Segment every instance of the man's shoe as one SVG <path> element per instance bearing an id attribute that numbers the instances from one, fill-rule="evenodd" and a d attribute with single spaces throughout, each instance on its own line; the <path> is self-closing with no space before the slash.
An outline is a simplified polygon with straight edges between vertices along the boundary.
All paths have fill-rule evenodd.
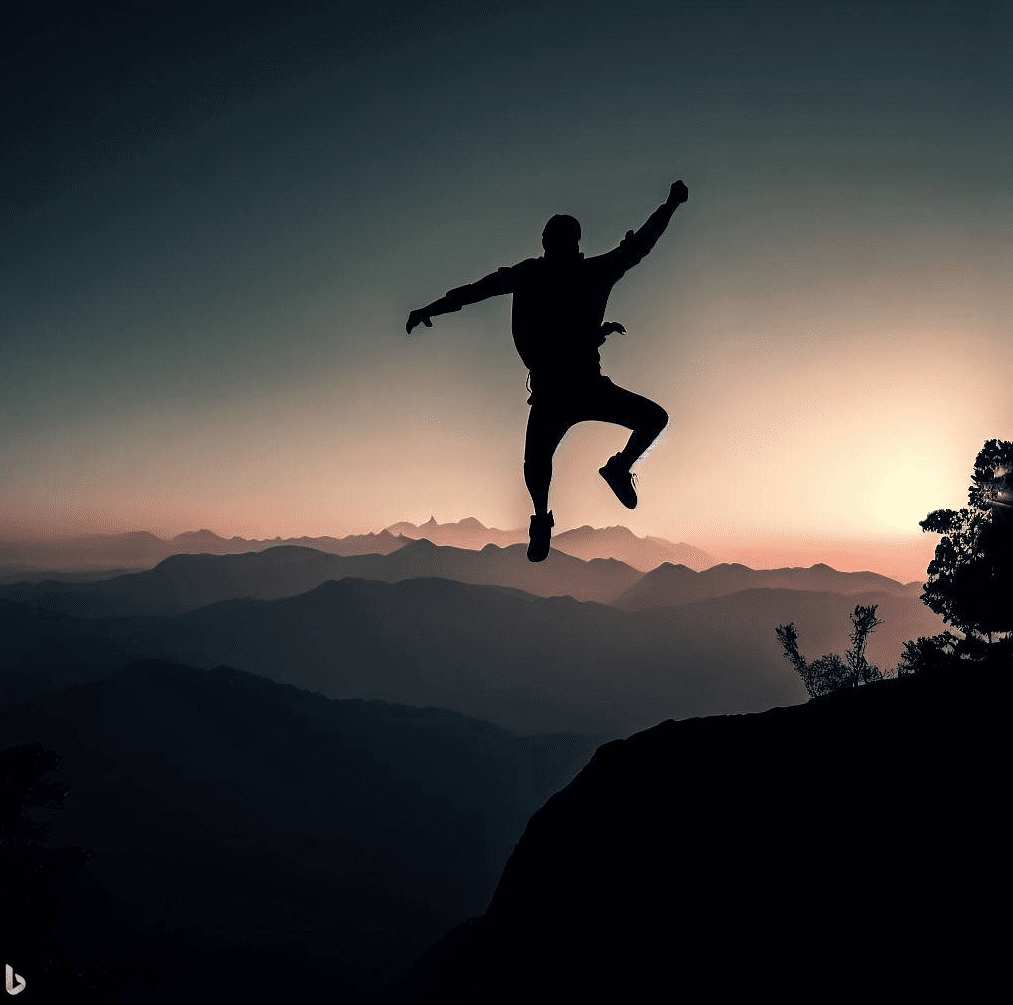
<path id="1" fill-rule="evenodd" d="M 635 475 L 623 464 L 620 454 L 616 454 L 608 460 L 604 466 L 599 469 L 600 474 L 611 488 L 617 497 L 624 506 L 630 509 L 636 508 L 638 500 L 634 485 Z"/>
<path id="2" fill-rule="evenodd" d="M 550 511 L 543 515 L 534 514 L 531 518 L 529 533 L 529 545 L 527 551 L 527 556 L 530 561 L 535 562 L 543 561 L 548 555 L 550 548 L 551 529 L 554 525 L 553 515 Z"/>

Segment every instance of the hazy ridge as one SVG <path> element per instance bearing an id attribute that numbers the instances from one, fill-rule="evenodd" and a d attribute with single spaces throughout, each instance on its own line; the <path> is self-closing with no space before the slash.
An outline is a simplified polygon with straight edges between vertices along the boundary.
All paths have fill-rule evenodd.
<path id="1" fill-rule="evenodd" d="M 850 613 L 857 603 L 877 603 L 884 623 L 869 642 L 869 658 L 889 670 L 900 657 L 903 641 L 940 630 L 940 619 L 925 608 L 908 587 L 871 575 L 836 573 L 828 568 L 757 573 L 744 567 L 718 567 L 703 573 L 665 566 L 646 576 L 611 560 L 583 561 L 558 553 L 538 567 L 527 562 L 520 546 L 471 552 L 417 541 L 388 556 L 336 557 L 309 549 L 284 547 L 238 556 L 186 555 L 168 559 L 151 571 L 90 584 L 33 584 L 3 587 L 0 614 L 9 644 L 4 664 L 12 690 L 23 694 L 112 672 L 129 659 L 152 657 L 198 666 L 231 665 L 338 698 L 363 697 L 446 707 L 523 732 L 567 729 L 617 735 L 643 728 L 660 718 L 755 710 L 805 698 L 799 679 L 782 657 L 772 628 L 794 620 L 806 656 L 846 649 Z M 633 593 L 645 579 L 651 588 L 673 575 L 684 588 L 673 604 L 671 592 Z M 559 596 L 536 596 L 516 586 L 544 566 L 543 588 Z M 615 605 L 573 598 L 604 593 L 616 598 Z M 329 579 L 338 568 L 361 575 Z"/>
<path id="2" fill-rule="evenodd" d="M 527 543 L 527 529 L 503 530 L 488 528 L 475 518 L 466 518 L 454 523 L 440 524 L 432 518 L 420 526 L 403 520 L 377 532 L 336 537 L 248 539 L 237 536 L 226 539 L 206 529 L 186 532 L 166 540 L 145 531 L 113 535 L 94 534 L 55 540 L 22 540 L 0 541 L 0 582 L 37 581 L 48 573 L 102 571 L 141 571 L 175 554 L 241 554 L 284 545 L 308 547 L 334 555 L 390 554 L 412 541 L 425 539 L 437 545 L 478 551 L 491 544 L 501 548 Z M 699 570 L 717 562 L 710 554 L 686 544 L 675 544 L 658 537 L 639 538 L 623 526 L 596 529 L 586 526 L 557 534 L 555 549 L 581 559 L 615 558 L 643 572 L 665 561 L 681 562 Z"/>

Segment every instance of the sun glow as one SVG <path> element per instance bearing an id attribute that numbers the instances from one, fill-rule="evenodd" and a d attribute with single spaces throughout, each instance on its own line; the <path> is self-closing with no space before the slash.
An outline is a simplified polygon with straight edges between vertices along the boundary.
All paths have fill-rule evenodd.
<path id="1" fill-rule="evenodd" d="M 882 526 L 910 531 L 932 511 L 952 504 L 953 482 L 951 473 L 943 465 L 931 463 L 929 458 L 913 457 L 905 460 L 889 470 L 883 472 L 871 506 Z"/>

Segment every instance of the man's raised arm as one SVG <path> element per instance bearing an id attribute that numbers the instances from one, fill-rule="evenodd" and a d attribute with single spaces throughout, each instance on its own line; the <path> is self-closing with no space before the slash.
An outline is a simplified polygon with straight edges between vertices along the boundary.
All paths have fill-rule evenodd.
<path id="1" fill-rule="evenodd" d="M 604 256 L 613 264 L 617 273 L 616 279 L 641 261 L 652 249 L 667 227 L 676 208 L 688 199 L 688 189 L 680 179 L 672 184 L 668 198 L 650 217 L 638 231 L 628 231 L 618 247 Z"/>
<path id="2" fill-rule="evenodd" d="M 420 323 L 432 328 L 431 316 L 459 311 L 465 305 L 478 302 L 492 296 L 514 292 L 515 276 L 513 267 L 504 267 L 472 284 L 453 289 L 443 297 L 423 308 L 411 311 L 406 326 L 406 331 L 410 334 L 413 328 Z"/>

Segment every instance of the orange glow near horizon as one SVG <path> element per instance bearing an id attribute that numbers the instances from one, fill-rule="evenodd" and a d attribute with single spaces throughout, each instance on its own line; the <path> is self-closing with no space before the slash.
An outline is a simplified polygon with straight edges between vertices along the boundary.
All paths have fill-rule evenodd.
<path id="1" fill-rule="evenodd" d="M 786 361 L 784 345 L 746 352 L 741 346 L 711 347 L 708 372 L 673 365 L 651 371 L 645 352 L 615 357 L 616 379 L 666 404 L 673 419 L 663 438 L 638 466 L 642 504 L 633 512 L 621 509 L 597 474 L 598 465 L 625 442 L 625 431 L 596 422 L 574 427 L 557 452 L 551 500 L 559 528 L 624 525 L 640 536 L 657 535 L 753 565 L 826 563 L 842 569 L 871 568 L 907 581 L 922 576 L 937 539 L 920 533 L 918 522 L 934 509 L 963 506 L 977 449 L 997 431 L 969 371 L 942 377 L 940 351 L 919 360 L 915 350 L 931 338 L 921 334 L 882 343 L 875 375 L 856 362 L 869 353 L 868 345 L 814 336 Z M 216 402 L 213 409 L 173 415 L 157 410 L 128 428 L 95 419 L 47 440 L 39 434 L 26 444 L 0 514 L 0 538 L 148 531 L 164 538 L 195 529 L 258 540 L 374 533 L 398 521 L 451 523 L 472 515 L 491 528 L 525 528 L 531 507 L 520 474 L 525 410 L 512 374 L 484 399 L 468 363 L 450 366 L 439 347 L 408 345 L 404 362 L 412 377 L 371 386 L 347 384 L 338 392 L 323 379 L 249 401 Z M 950 397 L 938 417 L 925 410 L 923 393 Z M 474 336 L 460 320 L 447 340 Z M 494 318 L 487 337 L 494 338 L 502 318 Z"/>
<path id="2" fill-rule="evenodd" d="M 618 383 L 664 404 L 672 419 L 663 437 L 637 465 L 641 503 L 635 511 L 622 510 L 596 471 L 627 439 L 625 429 L 585 422 L 570 430 L 556 454 L 550 502 L 559 528 L 624 525 L 639 536 L 655 535 L 754 562 L 872 568 L 910 581 L 922 574 L 936 542 L 917 527 L 931 510 L 964 505 L 974 458 L 985 439 L 1011 435 L 1003 375 L 1010 348 L 1000 327 L 957 318 L 948 323 L 847 318 L 829 311 L 823 327 L 773 324 L 777 303 L 754 315 L 754 291 L 717 304 L 687 277 L 680 297 L 657 295 L 657 275 L 619 288 L 608 317 L 622 318 L 631 333 L 602 348 L 603 370 Z M 451 523 L 470 516 L 500 530 L 526 527 L 531 508 L 521 473 L 526 410 L 523 371 L 509 338 L 509 301 L 502 299 L 439 318 L 433 329 L 411 339 L 380 328 L 362 342 L 370 352 L 350 370 L 337 353 L 317 370 L 293 379 L 178 400 L 155 395 L 131 412 L 92 407 L 64 426 L 32 428 L 10 450 L 0 508 L 0 538 L 148 530 L 164 538 L 199 528 L 255 540 L 374 533 L 398 521 Z M 694 223 L 690 216 L 679 240 L 692 244 Z M 676 306 L 684 313 L 676 327 L 667 316 Z"/>

